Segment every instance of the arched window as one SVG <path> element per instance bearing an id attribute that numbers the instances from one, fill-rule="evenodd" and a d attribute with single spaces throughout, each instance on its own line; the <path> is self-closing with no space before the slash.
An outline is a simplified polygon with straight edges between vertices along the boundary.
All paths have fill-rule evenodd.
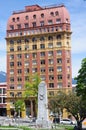
<path id="1" fill-rule="evenodd" d="M 53 40 L 53 38 L 54 37 L 50 36 L 49 35 L 48 40 Z"/>

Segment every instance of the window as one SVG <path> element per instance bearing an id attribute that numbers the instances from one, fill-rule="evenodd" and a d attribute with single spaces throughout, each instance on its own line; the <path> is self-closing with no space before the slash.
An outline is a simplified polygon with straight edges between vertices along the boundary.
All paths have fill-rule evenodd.
<path id="1" fill-rule="evenodd" d="M 22 89 L 22 85 L 20 84 L 18 84 L 17 89 Z"/>
<path id="2" fill-rule="evenodd" d="M 62 63 L 62 59 L 57 59 L 57 63 L 60 64 Z"/>
<path id="3" fill-rule="evenodd" d="M 18 69 L 17 72 L 19 74 L 23 73 L 22 72 L 22 69 Z"/>
<path id="4" fill-rule="evenodd" d="M 42 74 L 43 73 L 45 72 L 45 68 L 41 68 L 40 70 Z"/>
<path id="5" fill-rule="evenodd" d="M 17 66 L 22 66 L 22 64 L 19 60 L 19 62 L 17 62 Z"/>
<path id="6" fill-rule="evenodd" d="M 43 65 L 45 64 L 45 60 L 41 60 L 40 62 L 42 66 Z"/>
<path id="7" fill-rule="evenodd" d="M 6 94 L 6 88 L 3 88 L 3 94 Z"/>
<path id="8" fill-rule="evenodd" d="M 22 97 L 22 92 L 18 92 L 17 95 L 18 97 Z"/>
<path id="9" fill-rule="evenodd" d="M 2 97 L 0 97 L 0 103 L 2 103 Z"/>
<path id="10" fill-rule="evenodd" d="M 49 67 L 49 72 L 53 72 L 54 70 L 54 68 L 53 67 Z"/>
<path id="11" fill-rule="evenodd" d="M 49 35 L 48 40 L 53 40 L 53 38 L 54 37 L 50 36 Z"/>
<path id="12" fill-rule="evenodd" d="M 24 72 L 26 73 L 24 74 L 28 74 L 29 72 L 29 68 L 26 68 Z"/>
<path id="13" fill-rule="evenodd" d="M 10 96 L 13 97 L 14 97 L 14 92 L 10 92 Z"/>
<path id="14" fill-rule="evenodd" d="M 42 81 L 45 81 L 46 79 L 45 75 L 42 75 L 41 78 Z"/>
<path id="15" fill-rule="evenodd" d="M 62 43 L 61 42 L 57 42 L 57 47 L 61 47 L 62 45 Z"/>
<path id="16" fill-rule="evenodd" d="M 25 18 L 27 21 L 29 19 L 28 15 L 26 15 Z"/>
<path id="17" fill-rule="evenodd" d="M 58 80 L 62 80 L 62 75 L 59 75 L 57 76 Z"/>
<path id="18" fill-rule="evenodd" d="M 12 21 L 15 22 L 15 18 L 12 18 Z"/>
<path id="19" fill-rule="evenodd" d="M 70 66 L 67 66 L 67 72 L 70 72 Z"/>
<path id="20" fill-rule="evenodd" d="M 40 48 L 43 49 L 45 48 L 45 44 L 40 44 Z"/>
<path id="21" fill-rule="evenodd" d="M 46 39 L 43 37 L 44 36 L 40 37 L 40 41 L 44 41 Z"/>
<path id="22" fill-rule="evenodd" d="M 28 43 L 29 41 L 29 39 L 27 38 L 23 40 L 26 42 L 24 43 Z"/>
<path id="23" fill-rule="evenodd" d="M 25 61 L 25 66 L 29 66 L 29 61 Z"/>
<path id="24" fill-rule="evenodd" d="M 45 56 L 45 52 L 40 52 L 40 56 L 43 57 Z"/>
<path id="25" fill-rule="evenodd" d="M 66 19 L 66 23 L 70 22 L 69 21 L 67 17 Z"/>
<path id="26" fill-rule="evenodd" d="M 54 76 L 53 75 L 49 75 L 49 80 L 54 80 Z"/>
<path id="27" fill-rule="evenodd" d="M 19 77 L 17 79 L 18 83 L 20 81 L 22 81 L 22 79 L 23 78 Z"/>
<path id="28" fill-rule="evenodd" d="M 37 49 L 37 45 L 32 45 L 32 49 L 34 50 Z"/>
<path id="29" fill-rule="evenodd" d="M 49 91 L 49 95 L 52 96 L 54 96 L 54 91 Z"/>
<path id="30" fill-rule="evenodd" d="M 57 86 L 58 88 L 62 88 L 62 83 L 58 83 Z"/>
<path id="31" fill-rule="evenodd" d="M 50 12 L 50 15 L 53 16 L 54 16 L 54 12 Z"/>
<path id="32" fill-rule="evenodd" d="M 26 60 L 27 59 L 29 58 L 29 54 L 26 53 L 25 56 Z"/>
<path id="33" fill-rule="evenodd" d="M 21 39 L 19 39 L 18 38 L 17 43 L 21 43 Z"/>
<path id="34" fill-rule="evenodd" d="M 58 72 L 62 72 L 62 67 L 60 66 L 58 66 L 57 69 Z"/>
<path id="35" fill-rule="evenodd" d="M 54 88 L 54 83 L 49 83 L 49 88 Z"/>
<path id="36" fill-rule="evenodd" d="M 49 51 L 48 54 L 48 56 L 53 56 L 53 51 Z"/>
<path id="37" fill-rule="evenodd" d="M 33 15 L 33 18 L 36 19 L 36 15 Z"/>
<path id="38" fill-rule="evenodd" d="M 25 50 L 29 50 L 29 45 L 25 45 Z"/>
<path id="39" fill-rule="evenodd" d="M 48 60 L 49 64 L 53 64 L 54 63 L 53 59 L 50 59 Z"/>
<path id="40" fill-rule="evenodd" d="M 33 53 L 32 55 L 34 59 L 35 58 L 37 57 L 37 53 Z"/>
<path id="41" fill-rule="evenodd" d="M 25 28 L 28 28 L 29 27 L 27 22 L 26 24 L 25 22 Z"/>
<path id="42" fill-rule="evenodd" d="M 61 39 L 61 35 L 57 35 L 56 37 L 58 40 Z"/>
<path id="43" fill-rule="evenodd" d="M 13 67 L 14 66 L 14 62 L 10 62 L 10 67 Z"/>
<path id="44" fill-rule="evenodd" d="M 36 42 L 37 40 L 34 36 L 32 39 L 32 42 Z"/>
<path id="45" fill-rule="evenodd" d="M 40 21 L 40 26 L 44 26 L 44 21 Z"/>
<path id="46" fill-rule="evenodd" d="M 13 52 L 14 51 L 14 47 L 11 47 L 10 50 L 10 52 Z"/>
<path id="47" fill-rule="evenodd" d="M 44 18 L 44 14 L 42 12 L 41 17 Z"/>
<path id="48" fill-rule="evenodd" d="M 22 55 L 21 54 L 17 54 L 17 58 L 20 59 L 22 58 Z"/>
<path id="49" fill-rule="evenodd" d="M 17 49 L 17 51 L 21 51 L 21 46 L 18 46 Z"/>
<path id="50" fill-rule="evenodd" d="M 2 94 L 2 88 L 0 88 L 0 94 Z"/>
<path id="51" fill-rule="evenodd" d="M 61 50 L 57 50 L 57 56 L 61 56 L 62 55 L 62 51 Z"/>
<path id="52" fill-rule="evenodd" d="M 14 74 L 14 70 L 12 68 L 10 71 L 10 74 Z"/>
<path id="53" fill-rule="evenodd" d="M 32 65 L 36 65 L 37 63 L 36 59 L 35 61 L 34 59 L 32 62 Z"/>
<path id="54" fill-rule="evenodd" d="M 14 60 L 14 55 L 13 54 L 11 55 L 10 56 L 11 61 L 13 58 Z"/>
<path id="55" fill-rule="evenodd" d="M 67 63 L 70 63 L 70 59 L 67 59 Z"/>
<path id="56" fill-rule="evenodd" d="M 48 48 L 53 48 L 53 43 L 48 43 Z"/>
<path id="57" fill-rule="evenodd" d="M 36 22 L 34 22 L 32 23 L 33 27 L 36 27 Z"/>
<path id="58" fill-rule="evenodd" d="M 13 82 L 14 82 L 14 77 L 10 77 L 10 81 Z"/>
<path id="59" fill-rule="evenodd" d="M 17 24 L 17 29 L 21 29 L 21 24 Z"/>
<path id="60" fill-rule="evenodd" d="M 10 85 L 10 89 L 14 89 L 14 85 Z"/>
<path id="61" fill-rule="evenodd" d="M 48 20 L 48 25 L 49 25 L 53 24 L 52 20 Z"/>
<path id="62" fill-rule="evenodd" d="M 13 30 L 14 30 L 14 25 L 10 25 L 10 29 Z"/>
<path id="63" fill-rule="evenodd" d="M 14 40 L 10 40 L 10 44 L 13 45 L 14 45 Z"/>
<path id="64" fill-rule="evenodd" d="M 55 13 L 56 16 L 60 14 L 59 13 L 57 10 Z"/>
<path id="65" fill-rule="evenodd" d="M 17 21 L 21 20 L 19 19 L 21 18 L 17 17 Z"/>
<path id="66" fill-rule="evenodd" d="M 32 73 L 36 73 L 37 72 L 37 68 L 32 68 Z"/>
<path id="67" fill-rule="evenodd" d="M 56 19 L 56 23 L 58 24 L 61 23 L 61 19 Z"/>

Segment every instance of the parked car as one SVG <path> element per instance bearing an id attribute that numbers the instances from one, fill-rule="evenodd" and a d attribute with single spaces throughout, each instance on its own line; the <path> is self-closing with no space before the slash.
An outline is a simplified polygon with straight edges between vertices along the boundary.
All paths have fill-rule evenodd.
<path id="1" fill-rule="evenodd" d="M 73 124 L 73 121 L 69 119 L 62 119 L 61 121 L 60 119 L 60 124 Z"/>

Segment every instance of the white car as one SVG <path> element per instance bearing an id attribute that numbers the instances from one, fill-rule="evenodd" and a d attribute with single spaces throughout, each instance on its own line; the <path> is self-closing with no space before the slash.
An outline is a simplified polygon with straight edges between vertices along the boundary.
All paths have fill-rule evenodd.
<path id="1" fill-rule="evenodd" d="M 61 121 L 60 119 L 60 124 L 73 124 L 72 120 L 68 119 L 62 119 Z"/>

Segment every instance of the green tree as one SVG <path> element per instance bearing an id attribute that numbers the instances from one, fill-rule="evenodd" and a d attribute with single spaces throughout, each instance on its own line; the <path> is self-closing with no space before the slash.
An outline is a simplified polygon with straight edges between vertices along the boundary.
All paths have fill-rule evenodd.
<path id="1" fill-rule="evenodd" d="M 78 96 L 74 93 L 68 93 L 70 94 L 66 95 L 65 107 L 68 112 L 72 114 L 75 118 L 77 122 L 77 124 L 78 130 L 82 130 L 82 122 L 86 117 L 86 100 L 83 100 L 81 96 Z"/>
<path id="2" fill-rule="evenodd" d="M 25 83 L 25 93 L 24 94 L 25 98 L 33 97 L 35 102 L 36 113 L 37 115 L 37 110 L 38 96 L 38 86 L 41 81 L 41 80 L 38 74 L 34 74 L 36 75 L 29 75 L 28 79 L 29 77 L 29 81 Z"/>
<path id="3" fill-rule="evenodd" d="M 61 114 L 63 111 L 63 109 L 66 109 L 68 113 L 69 112 L 74 118 L 75 116 L 75 118 L 77 122 L 77 124 L 78 130 L 82 130 L 82 122 L 86 117 L 86 100 L 84 100 L 83 101 L 82 96 L 77 96 L 76 93 L 68 92 L 70 93 L 66 94 L 62 92 L 59 93 L 53 97 L 49 99 L 49 108 L 54 114 L 54 112 L 59 114 L 61 110 Z"/>
<path id="4" fill-rule="evenodd" d="M 63 114 L 63 110 L 65 105 L 66 98 L 66 94 L 61 91 L 60 90 L 57 94 L 57 95 L 54 96 L 49 98 L 49 101 L 48 106 L 49 110 L 53 112 L 54 116 L 57 112 L 58 116 L 60 116 L 60 114 Z"/>
<path id="5" fill-rule="evenodd" d="M 85 57 L 82 61 L 81 66 L 81 68 L 78 72 L 78 76 L 75 78 L 77 81 L 76 89 L 77 95 L 82 95 L 86 100 L 86 59 Z"/>
<path id="6" fill-rule="evenodd" d="M 34 74 L 36 75 L 29 75 L 28 79 L 29 77 L 29 81 L 25 83 L 25 97 L 35 96 L 33 97 L 37 98 L 38 96 L 38 86 L 41 81 L 41 80 L 38 74 Z"/>
<path id="7" fill-rule="evenodd" d="M 15 109 L 15 113 L 16 111 L 20 117 L 20 114 L 23 110 L 24 112 L 25 105 L 24 101 L 19 99 L 16 101 L 15 101 L 14 105 Z"/>

